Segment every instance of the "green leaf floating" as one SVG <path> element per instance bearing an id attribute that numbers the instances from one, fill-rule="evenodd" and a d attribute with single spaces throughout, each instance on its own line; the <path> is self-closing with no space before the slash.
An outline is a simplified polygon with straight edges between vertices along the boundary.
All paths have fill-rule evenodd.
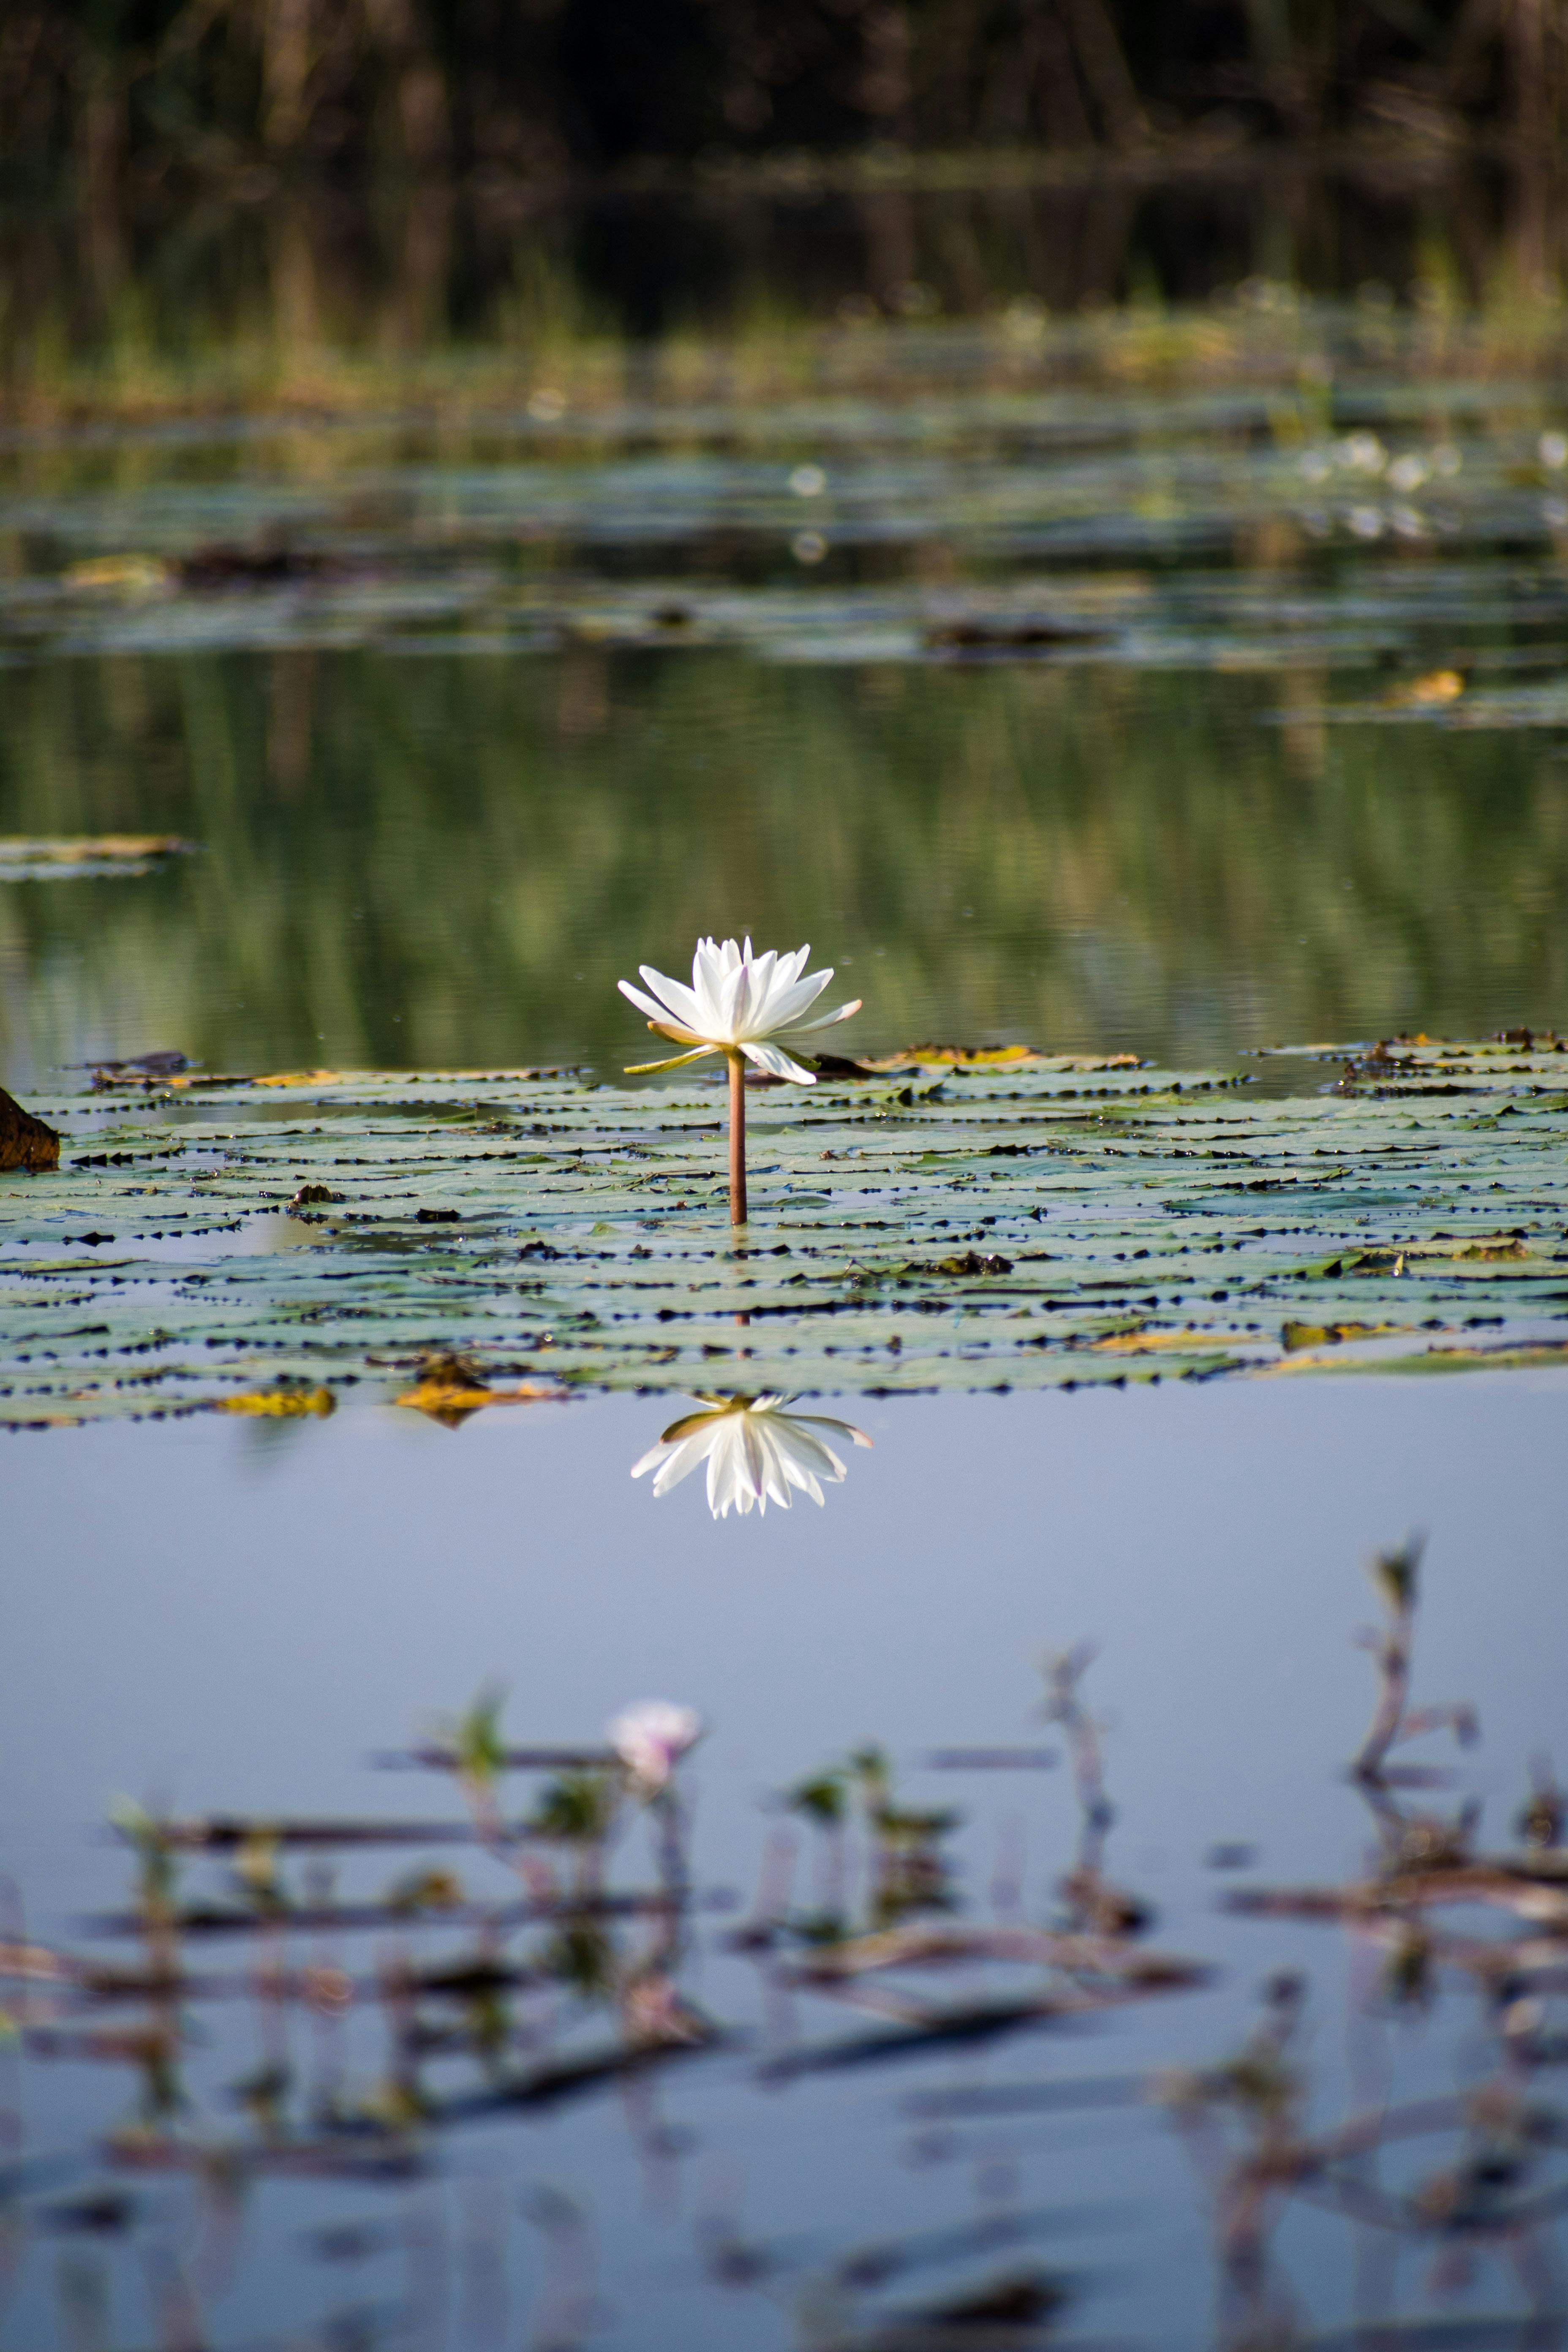
<path id="1" fill-rule="evenodd" d="M 330 1394 L 359 1381 L 405 1393 L 431 1357 L 458 1360 L 476 1399 L 487 1382 L 682 1391 L 975 1390 L 1330 1370 L 1436 1370 L 1568 1363 L 1568 1054 L 1553 1040 L 1463 1045 L 1422 1042 L 1388 1048 L 1302 1048 L 1346 1070 L 1318 1091 L 1265 1099 L 1248 1080 L 1041 1056 L 947 1056 L 925 1048 L 874 1073 L 758 1091 L 752 1108 L 752 1222 L 742 1242 L 725 1225 L 721 1088 L 701 1081 L 631 1090 L 571 1072 L 306 1073 L 254 1080 L 184 1077 L 32 1103 L 65 1139 L 59 1171 L 0 1178 L 0 1426 L 184 1412 L 247 1395 Z"/>

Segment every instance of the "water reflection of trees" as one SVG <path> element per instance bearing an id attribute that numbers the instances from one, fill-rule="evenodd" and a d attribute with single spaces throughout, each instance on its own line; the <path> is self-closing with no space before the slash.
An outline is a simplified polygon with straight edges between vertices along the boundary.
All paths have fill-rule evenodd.
<path id="1" fill-rule="evenodd" d="M 701 1728 L 689 1710 L 647 1703 L 616 1718 L 598 1745 L 529 1748 L 507 1736 L 495 1694 L 386 1763 L 437 1774 L 464 1799 L 458 1818 L 160 1817 L 123 1805 L 115 1822 L 135 1861 L 132 1905 L 96 1924 L 127 1950 L 117 1959 L 28 1940 L 14 1897 L 0 1938 L 8 2051 L 33 2064 L 73 2061 L 131 2074 L 135 2088 L 95 2183 L 26 2149 L 13 2079 L 0 2199 L 13 2262 L 39 2236 L 90 2250 L 101 2297 L 111 2248 L 123 2241 L 185 2315 L 184 2342 L 205 2341 L 203 2311 L 238 2277 L 242 2200 L 267 2181 L 313 2183 L 312 2252 L 345 2262 L 392 2247 L 407 2257 L 414 2297 L 439 2309 L 447 2293 L 426 2196 L 466 2130 L 616 2094 L 651 2199 L 667 2212 L 690 2137 L 662 2108 L 688 2067 L 728 2065 L 730 2089 L 886 2073 L 916 2057 L 1007 2050 L 1025 2033 L 1190 1992 L 1210 1971 L 1152 1943 L 1152 1909 L 1106 1875 L 1113 1812 L 1083 1647 L 1046 1658 L 1044 1719 L 1067 1743 L 1080 1840 L 1044 1919 L 1027 1897 L 1016 1836 L 1003 1833 L 987 1920 L 965 1895 L 960 1810 L 907 1797 L 885 1752 L 864 1746 L 780 1791 L 751 1911 L 716 1940 L 758 1975 L 761 2027 L 724 2022 L 693 1980 L 725 1897 L 694 1873 L 688 1759 Z M 1419 1559 L 1409 1547 L 1375 1563 L 1386 1622 L 1371 1640 L 1380 1690 L 1350 1781 L 1372 1808 L 1376 1850 L 1363 1875 L 1335 1885 L 1250 1889 L 1229 1907 L 1250 1917 L 1342 1923 L 1352 1941 L 1350 2109 L 1326 2124 L 1302 1974 L 1276 1968 L 1258 2022 L 1234 2055 L 1205 2067 L 1033 2076 L 973 2073 L 905 2097 L 900 2109 L 928 2168 L 980 2152 L 997 2118 L 1034 2116 L 1070 2137 L 1083 2110 L 1152 2103 L 1187 2141 L 1213 2203 L 1223 2343 L 1284 2347 L 1309 2340 L 1315 2285 L 1344 2301 L 1342 2260 L 1299 2288 L 1279 2250 L 1287 2217 L 1310 2207 L 1350 2226 L 1359 2248 L 1350 2297 L 1357 2326 L 1425 2343 L 1423 2310 L 1500 2276 L 1508 2313 L 1464 2341 L 1557 2343 L 1555 2222 L 1568 2207 L 1568 2120 L 1539 2087 L 1564 2050 L 1550 2012 L 1568 1976 L 1561 1791 L 1541 1765 L 1510 1850 L 1484 1852 L 1474 1801 L 1431 1809 L 1447 1774 L 1394 1759 L 1408 1743 L 1443 1731 L 1475 1739 L 1469 1709 L 1410 1704 Z M 855 2179 L 824 2158 L 837 2227 L 769 2235 L 746 2223 L 736 2176 L 710 2170 L 694 2216 L 696 2258 L 714 2291 L 774 2303 L 816 2343 L 855 2348 L 1039 2342 L 1084 2282 L 1034 2251 L 1086 2217 L 1026 2201 L 1017 2179 L 965 2215 L 883 2240 L 858 2241 Z M 582 2342 L 595 2311 L 593 2210 L 555 2189 L 535 2189 L 521 2208 L 548 2246 L 531 2341 Z M 1390 2042 L 1415 2021 L 1450 2028 L 1451 2053 L 1472 2078 L 1466 2092 L 1394 2101 Z M 1050 1748 L 1003 1744 L 931 1752 L 922 1765 L 981 1788 L 1059 1761 Z M 489 2309 L 506 2308 L 508 2200 L 479 2221 Z M 358 2343 L 403 2341 L 407 2308 L 362 2317 Z M 209 2053 L 233 2068 L 239 2015 L 256 2037 L 243 2074 L 215 2084 Z M 194 2201 L 184 2221 L 144 2186 L 184 2178 Z M 67 2334 L 85 2271 L 61 2268 Z M 816 1845 L 816 1870 L 796 1899 L 800 1838 Z M 489 2192 L 458 2170 L 469 2224 Z M 1402 2250 L 1427 2265 L 1406 2287 L 1396 2266 Z M 357 2191 L 353 2210 L 321 2203 L 334 2187 Z"/>
<path id="2" fill-rule="evenodd" d="M 1378 1034 L 1408 1024 L 1465 1034 L 1555 1003 L 1568 980 L 1555 909 L 1568 894 L 1568 845 L 1558 773 L 1538 737 L 1372 729 L 1336 729 L 1326 765 L 1259 718 L 1280 699 L 1275 682 L 1043 667 L 786 671 L 721 656 L 612 657 L 585 647 L 557 661 L 396 661 L 363 653 L 79 661 L 11 672 L 0 730 L 0 826 L 34 835 L 162 827 L 206 843 L 206 856 L 141 883 L 16 887 L 0 898 L 0 1038 L 8 1066 L 175 1045 L 217 1066 L 366 1063 L 470 1066 L 587 1056 L 617 1067 L 616 941 L 682 944 L 722 919 L 857 943 L 876 966 L 845 972 L 873 1005 L 878 1038 L 898 1044 L 942 1025 L 969 1038 L 1009 1032 L 1059 1047 L 1136 1047 L 1180 1063 L 1236 1038 Z"/>

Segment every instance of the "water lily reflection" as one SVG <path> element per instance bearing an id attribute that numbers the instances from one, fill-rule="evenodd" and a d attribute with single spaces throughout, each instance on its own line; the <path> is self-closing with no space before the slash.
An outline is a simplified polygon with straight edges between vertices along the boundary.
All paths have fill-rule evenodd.
<path id="1" fill-rule="evenodd" d="M 635 1478 L 655 1469 L 654 1495 L 662 1496 L 706 1461 L 708 1502 L 715 1517 L 725 1517 L 732 1504 L 742 1517 L 755 1507 L 763 1515 L 769 1501 L 789 1509 L 793 1486 L 822 1506 L 824 1483 L 841 1483 L 846 1475 L 844 1464 L 819 1433 L 826 1432 L 868 1449 L 873 1442 L 859 1429 L 834 1418 L 792 1412 L 790 1397 L 766 1395 L 707 1400 L 701 1410 L 675 1422 L 631 1470 Z"/>
<path id="2" fill-rule="evenodd" d="M 702 1735 L 701 1718 L 690 1707 L 656 1700 L 640 1702 L 623 1711 L 605 1727 L 607 1738 L 640 1794 L 652 1797 L 666 1789 L 680 1759 Z"/>

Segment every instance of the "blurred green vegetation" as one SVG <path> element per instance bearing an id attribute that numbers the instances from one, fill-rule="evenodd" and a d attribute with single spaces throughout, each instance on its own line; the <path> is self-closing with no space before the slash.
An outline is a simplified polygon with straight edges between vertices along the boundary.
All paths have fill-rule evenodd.
<path id="1" fill-rule="evenodd" d="M 1407 1026 L 1460 1034 L 1568 1019 L 1568 765 L 1549 734 L 1322 725 L 1313 712 L 1333 682 L 1308 669 L 1269 677 L 1104 668 L 770 666 L 725 653 L 617 654 L 586 646 L 540 658 L 304 653 L 56 661 L 10 670 L 0 720 L 0 832 L 175 831 L 201 851 L 143 880 L 16 884 L 0 891 L 0 1074 L 15 1085 L 51 1064 L 174 1045 L 217 1069 L 363 1065 L 487 1066 L 588 1058 L 608 1073 L 643 1056 L 644 1037 L 614 987 L 640 961 L 679 971 L 699 932 L 748 929 L 772 945 L 809 940 L 868 1003 L 847 1045 L 1024 1038 L 1054 1048 L 1134 1048 L 1179 1066 L 1265 1042 L 1384 1034 Z"/>
<path id="2" fill-rule="evenodd" d="M 626 405 L 649 417 L 680 403 L 725 413 L 742 433 L 757 404 L 826 394 L 898 400 L 963 387 L 1033 393 L 1075 383 L 1333 383 L 1367 368 L 1439 384 L 1450 374 L 1561 376 L 1568 277 L 1568 189 L 1562 157 L 1502 159 L 1446 150 L 1436 159 L 1368 157 L 1363 169 L 1219 158 L 1175 177 L 1116 164 L 1110 177 L 1039 179 L 1032 157 L 954 159 L 950 173 L 766 187 L 713 175 L 663 191 L 559 193 L 518 211 L 475 184 L 432 192 L 415 181 L 333 197 L 289 183 L 245 204 L 223 194 L 173 220 L 142 225 L 116 210 L 100 230 L 81 210 L 0 210 L 0 425 L 29 431 L 90 420 L 272 415 L 307 427 L 324 413 L 446 425 L 522 416 L 545 428 Z"/>

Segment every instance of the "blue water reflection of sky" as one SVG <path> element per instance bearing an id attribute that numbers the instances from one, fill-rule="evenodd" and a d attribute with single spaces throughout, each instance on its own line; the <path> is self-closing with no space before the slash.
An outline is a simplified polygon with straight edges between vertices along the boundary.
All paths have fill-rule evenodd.
<path id="1" fill-rule="evenodd" d="M 1070 1856 L 1075 1823 L 1066 1772 L 956 1789 L 916 1769 L 932 1747 L 1040 1739 L 1038 1654 L 1089 1635 L 1102 1644 L 1088 1695 L 1108 1719 L 1115 1874 L 1154 1898 L 1162 1946 L 1220 1961 L 1216 1987 L 1072 2035 L 1024 2035 L 981 2056 L 758 2094 L 740 2059 L 659 2088 L 669 2147 L 651 2155 L 615 2099 L 489 2134 L 472 2165 L 513 2202 L 528 2182 L 567 2189 L 594 2218 L 607 2343 L 648 2344 L 648 2312 L 690 2346 L 795 2341 L 790 2296 L 730 2299 L 699 2279 L 692 2224 L 723 2209 L 760 2233 L 873 2236 L 972 2213 L 988 2163 L 1031 2201 L 1089 2208 L 1039 2251 L 1093 2272 L 1083 2319 L 1180 2343 L 1206 2341 L 1211 2288 L 1202 2222 L 1186 2172 L 1163 2125 L 1122 2112 L 994 2126 L 949 2144 L 899 2121 L 909 2091 L 942 2082 L 1030 2080 L 1215 2057 L 1240 2039 L 1254 1981 L 1285 1959 L 1308 1967 L 1322 2016 L 1312 2048 L 1330 2093 L 1342 2062 L 1342 1957 L 1333 1932 L 1220 1919 L 1204 1858 L 1217 1841 L 1255 1843 L 1266 1875 L 1306 1879 L 1351 1868 L 1365 1847 L 1365 1820 L 1335 1774 L 1365 1725 L 1373 1678 L 1352 1637 L 1375 1612 L 1364 1558 L 1413 1526 L 1429 1531 L 1417 1696 L 1477 1703 L 1488 1837 L 1501 1843 L 1533 1753 L 1563 1740 L 1562 1379 L 1527 1376 L 1409 1385 L 1361 1378 L 1091 1394 L 870 1400 L 838 1408 L 875 1439 L 823 1503 L 714 1522 L 697 1478 L 659 1500 L 628 1472 L 670 1419 L 668 1401 L 619 1398 L 479 1414 L 456 1433 L 375 1406 L 282 1429 L 207 1422 L 11 1439 L 5 1447 L 6 1631 L 0 1669 L 0 1867 L 18 1883 L 35 1931 L 58 1936 L 124 1885 L 124 1858 L 91 1835 L 111 1790 L 187 1810 L 445 1810 L 450 1792 L 377 1779 L 364 1761 L 500 1680 L 513 1738 L 583 1742 L 638 1697 L 689 1701 L 711 1727 L 690 1766 L 700 1879 L 751 1894 L 766 1831 L 765 1795 L 863 1740 L 880 1739 L 924 1791 L 963 1802 L 975 1822 L 968 1891 L 982 1912 L 997 1834 L 1021 1822 L 1034 1916 Z M 225 2309 L 232 2335 L 299 2318 L 290 2276 L 310 2200 L 279 2189 L 253 2225 L 287 2260 L 248 2268 Z M 52 2146 L 100 2115 L 80 2071 L 29 2069 L 29 2130 Z M 1299 2241 L 1321 2316 L 1343 2310 L 1342 2241 L 1308 2222 Z M 712 1951 L 699 1965 L 700 1997 L 719 2014 L 757 2013 L 740 1964 Z M 30 2273 L 2 2343 L 36 2342 L 47 2282 Z M 1453 2086 L 1448 2037 L 1409 2062 Z M 523 2301 L 541 2291 L 539 2247 L 518 2256 Z"/>

